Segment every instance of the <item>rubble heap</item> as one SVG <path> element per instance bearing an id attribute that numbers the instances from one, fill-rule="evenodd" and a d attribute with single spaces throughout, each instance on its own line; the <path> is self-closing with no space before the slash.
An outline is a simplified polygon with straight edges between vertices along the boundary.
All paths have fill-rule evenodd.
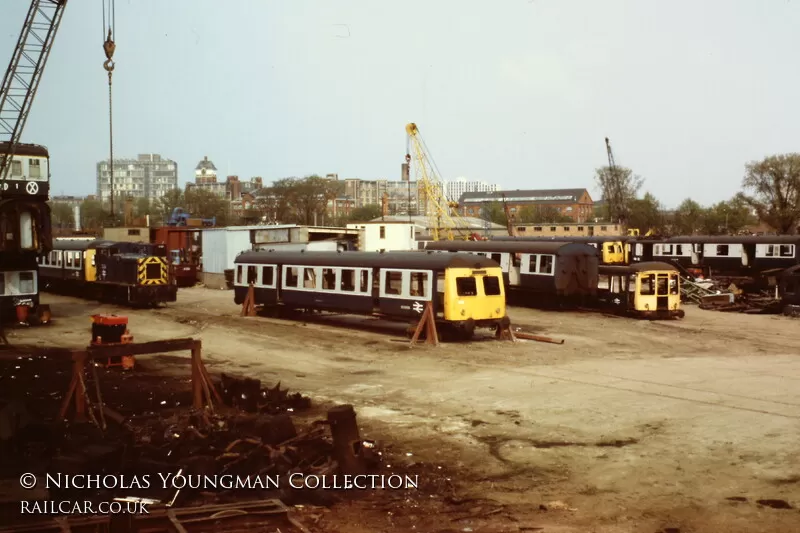
<path id="1" fill-rule="evenodd" d="M 281 388 L 280 384 L 264 388 L 259 380 L 223 375 L 214 383 L 225 404 L 203 409 L 191 408 L 185 379 L 149 375 L 138 370 L 128 373 L 106 371 L 102 378 L 104 409 L 90 403 L 89 422 L 78 423 L 59 420 L 53 415 L 66 388 L 68 364 L 36 357 L 22 357 L 18 360 L 0 360 L 0 384 L 13 382 L 15 386 L 0 390 L 0 409 L 24 424 L 7 428 L 0 439 L 5 454 L 0 477 L 14 478 L 22 472 L 74 474 L 121 475 L 131 479 L 147 475 L 153 482 L 147 487 L 116 487 L 80 492 L 80 499 L 110 500 L 116 498 L 137 498 L 174 506 L 222 503 L 245 499 L 280 499 L 287 503 L 329 504 L 334 502 L 331 491 L 291 490 L 284 483 L 290 474 L 327 475 L 351 469 L 355 460 L 366 472 L 377 466 L 379 455 L 372 444 L 359 440 L 354 411 L 348 406 L 354 431 L 336 442 L 340 433 L 329 410 L 327 421 L 296 422 L 294 415 L 311 407 L 310 398 Z M 163 476 L 208 476 L 216 479 L 226 475 L 263 481 L 248 486 L 182 487 L 164 487 Z M 76 499 L 75 490 L 62 487 L 40 497 L 57 500 Z M 281 480 L 278 486 L 263 483 L 267 477 Z M 91 376 L 87 376 L 87 390 L 94 389 Z"/>

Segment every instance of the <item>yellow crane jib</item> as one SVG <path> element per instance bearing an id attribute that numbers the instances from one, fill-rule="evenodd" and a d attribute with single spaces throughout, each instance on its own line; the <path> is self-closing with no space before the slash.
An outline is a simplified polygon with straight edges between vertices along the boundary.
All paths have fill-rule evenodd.
<path id="1" fill-rule="evenodd" d="M 462 233 L 464 240 L 469 240 L 471 235 L 468 224 L 458 213 L 459 204 L 448 199 L 434 163 L 415 123 L 408 123 L 405 128 L 407 135 L 407 153 L 406 160 L 410 166 L 413 152 L 415 175 L 418 186 L 418 208 L 428 217 L 432 240 L 440 240 L 440 235 L 445 234 L 448 240 L 454 240 L 454 230 Z"/>

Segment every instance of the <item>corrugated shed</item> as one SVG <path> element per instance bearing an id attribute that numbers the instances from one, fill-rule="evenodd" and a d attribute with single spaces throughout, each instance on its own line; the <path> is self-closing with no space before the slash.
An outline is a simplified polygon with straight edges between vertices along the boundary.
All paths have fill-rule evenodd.
<path id="1" fill-rule="evenodd" d="M 227 269 L 234 269 L 234 259 L 241 252 L 251 249 L 250 230 L 260 226 L 243 226 L 239 227 L 216 228 L 204 229 L 202 233 L 203 261 L 203 272 L 222 274 Z"/>

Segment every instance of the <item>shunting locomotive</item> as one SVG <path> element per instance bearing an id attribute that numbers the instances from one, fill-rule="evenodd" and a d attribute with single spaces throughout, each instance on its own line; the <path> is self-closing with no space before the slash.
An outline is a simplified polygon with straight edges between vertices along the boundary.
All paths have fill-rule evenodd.
<path id="1" fill-rule="evenodd" d="M 177 287 L 171 275 L 165 246 L 160 244 L 117 242 L 98 239 L 67 239 L 55 239 L 53 250 L 39 258 L 39 272 L 46 289 L 77 294 L 86 298 L 137 306 L 152 306 L 177 300 Z"/>
<path id="2" fill-rule="evenodd" d="M 255 305 L 264 307 L 329 311 L 381 316 L 392 319 L 406 320 L 420 318 L 427 304 L 431 304 L 439 331 L 451 330 L 466 338 L 471 337 L 476 328 L 508 327 L 501 267 L 493 260 L 466 254 L 444 254 L 413 252 L 301 252 L 247 251 L 235 258 L 234 299 L 237 304 L 243 304 L 252 285 Z"/>

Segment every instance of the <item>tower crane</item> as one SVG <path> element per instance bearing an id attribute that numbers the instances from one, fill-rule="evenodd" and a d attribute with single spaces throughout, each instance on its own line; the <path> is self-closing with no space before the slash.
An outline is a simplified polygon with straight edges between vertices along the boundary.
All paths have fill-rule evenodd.
<path id="1" fill-rule="evenodd" d="M 464 231 L 469 225 L 458 213 L 458 203 L 448 199 L 434 163 L 415 123 L 410 123 L 406 125 L 407 141 L 407 151 L 406 160 L 410 165 L 413 155 L 415 174 L 418 187 L 418 203 L 429 218 L 433 240 L 440 240 L 443 234 L 450 240 L 454 240 L 455 229 L 465 241 L 474 238 L 473 234 Z"/>
<path id="2" fill-rule="evenodd" d="M 33 0 L 30 7 L 13 55 L 0 87 L 0 143 L 8 143 L 8 149 L 0 154 L 0 185 L 4 184 L 11 167 L 11 162 L 16 151 L 56 35 L 68 0 Z"/>

